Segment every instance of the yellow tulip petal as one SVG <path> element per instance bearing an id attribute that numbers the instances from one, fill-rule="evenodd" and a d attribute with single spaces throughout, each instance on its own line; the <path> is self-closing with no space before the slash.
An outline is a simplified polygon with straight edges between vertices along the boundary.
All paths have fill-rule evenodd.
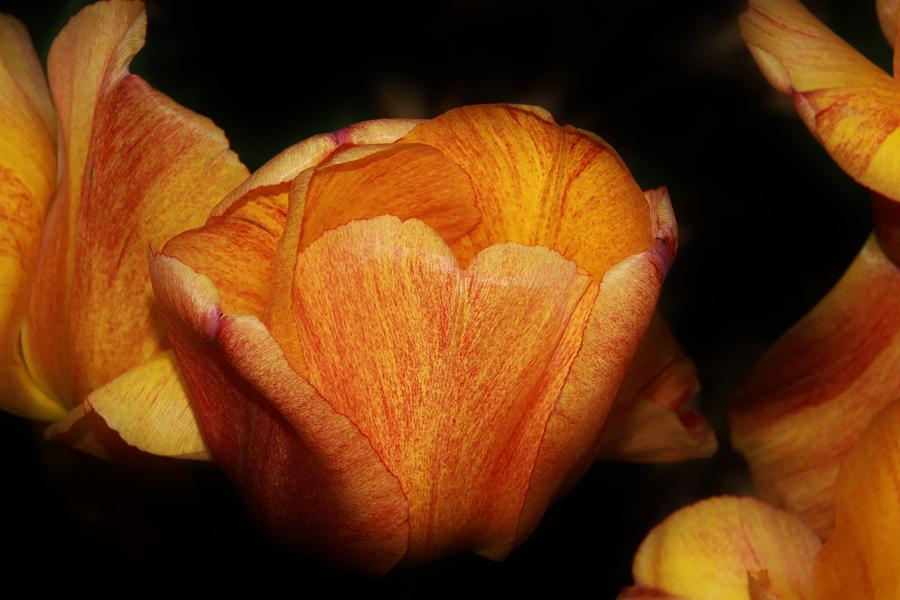
<path id="1" fill-rule="evenodd" d="M 606 270 L 627 256 L 647 250 L 653 242 L 647 224 L 652 216 L 643 194 L 614 150 L 594 135 L 569 127 L 561 127 L 534 111 L 513 106 L 487 105 L 458 108 L 417 125 L 401 142 L 426 144 L 439 150 L 450 160 L 456 163 L 471 177 L 476 195 L 475 203 L 483 219 L 470 234 L 452 245 L 454 252 L 464 266 L 478 251 L 494 243 L 510 242 L 550 247 L 588 271 L 598 280 Z"/>
<path id="2" fill-rule="evenodd" d="M 606 272 L 602 279 L 585 328 L 581 347 L 572 365 L 547 425 L 529 485 L 529 491 L 522 511 L 517 537 L 521 540 L 528 536 L 537 524 L 550 501 L 579 479 L 597 457 L 597 441 L 621 385 L 630 362 L 652 318 L 662 282 L 674 256 L 677 235 L 674 218 L 667 192 L 662 189 L 648 192 L 646 201 L 655 217 L 645 224 L 655 241 L 650 250 L 627 258 Z"/>
<path id="3" fill-rule="evenodd" d="M 155 455 L 197 459 L 206 458 L 207 453 L 176 365 L 173 352 L 162 353 L 109 382 L 91 393 L 83 403 L 73 409 L 62 419 L 45 429 L 45 438 L 59 440 L 95 455 L 110 458 L 123 454 L 122 442 L 138 450 Z"/>
<path id="4" fill-rule="evenodd" d="M 151 259 L 151 275 L 187 386 L 191 392 L 192 404 L 212 455 L 238 488 L 255 520 L 274 538 L 344 566 L 381 575 L 402 559 L 408 541 L 407 501 L 395 477 L 387 470 L 367 439 L 349 419 L 335 412 L 317 391 L 291 369 L 275 341 L 256 317 L 223 315 L 218 292 L 210 280 L 171 257 L 159 253 Z"/>
<path id="5" fill-rule="evenodd" d="M 0 14 L 0 409 L 22 416 L 38 419 L 54 419 L 64 414 L 64 408 L 41 391 L 31 380 L 20 351 L 20 329 L 40 246 L 41 232 L 45 213 L 53 194 L 56 174 L 56 118 L 45 79 L 25 28 L 12 17 Z"/>
<path id="6" fill-rule="evenodd" d="M 671 462 L 694 458 L 707 457 L 715 453 L 718 447 L 714 432 L 706 421 L 694 410 L 683 409 L 683 405 L 694 397 L 699 389 L 699 382 L 694 365 L 682 352 L 665 321 L 656 313 L 634 356 L 599 442 L 598 458 L 641 462 Z"/>
<path id="7" fill-rule="evenodd" d="M 801 118 L 839 165 L 851 176 L 862 184 L 896 201 L 900 200 L 900 134 L 897 130 L 900 119 L 900 85 L 828 29 L 796 0 L 751 0 L 749 9 L 741 18 L 742 34 L 753 56 L 772 85 L 781 92 L 792 96 Z"/>
<path id="8" fill-rule="evenodd" d="M 54 42 L 49 59 L 50 85 L 60 117 L 63 166 L 59 186 L 44 227 L 44 238 L 27 315 L 23 343 L 28 364 L 42 388 L 67 407 L 78 403 L 88 394 L 156 354 L 163 343 L 160 323 L 155 322 L 147 268 L 147 245 L 160 246 L 176 233 L 201 224 L 211 208 L 248 175 L 220 132 L 211 122 L 181 107 L 136 76 L 127 74 L 127 64 L 143 43 L 146 18 L 141 3 L 108 2 L 87 7 L 71 20 Z"/>
<path id="9" fill-rule="evenodd" d="M 366 221 L 355 221 L 326 233 L 298 255 L 294 291 L 294 309 L 310 382 L 340 413 L 348 416 L 371 442 L 391 472 L 397 476 L 409 501 L 410 543 L 405 562 L 416 563 L 464 549 L 507 552 L 512 543 L 534 460 L 549 416 L 576 353 L 596 289 L 574 264 L 546 249 L 507 244 L 493 246 L 480 253 L 463 273 L 446 242 L 420 221 L 381 217 Z"/>
<path id="10" fill-rule="evenodd" d="M 752 498 L 719 497 L 705 500 L 675 512 L 648 534 L 635 556 L 632 568 L 636 591 L 644 589 L 649 598 L 652 591 L 698 600 L 748 600 L 765 597 L 764 592 L 780 600 L 797 600 L 812 599 L 812 581 L 815 559 L 821 545 L 816 535 L 794 516 Z"/>
<path id="11" fill-rule="evenodd" d="M 897 367 L 900 362 L 900 270 L 884 253 L 873 235 L 838 283 L 822 301 L 775 344 L 735 394 L 729 416 L 733 445 L 747 458 L 756 486 L 763 497 L 800 515 L 806 523 L 824 537 L 832 530 L 834 511 L 834 483 L 840 465 L 874 415 L 893 399 L 900 397 L 900 379 Z"/>
<path id="12" fill-rule="evenodd" d="M 843 600 L 849 598 L 864 600 L 900 598 L 900 463 L 900 401 L 894 401 L 875 417 L 847 457 L 840 469 L 835 488 L 836 521 L 834 529 L 819 555 L 815 570 L 816 598 L 824 600 Z"/>

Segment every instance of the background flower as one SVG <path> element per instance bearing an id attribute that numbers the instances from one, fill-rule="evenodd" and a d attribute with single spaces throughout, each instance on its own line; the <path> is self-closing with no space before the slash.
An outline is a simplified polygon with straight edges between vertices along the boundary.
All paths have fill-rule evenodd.
<path id="1" fill-rule="evenodd" d="M 213 123 L 181 107 L 126 69 L 143 42 L 147 19 L 142 4 L 133 2 L 98 3 L 76 14 L 55 40 L 48 57 L 49 92 L 24 28 L 12 16 L 0 16 L 3 120 L 0 194 L 3 226 L 3 315 L 0 407 L 25 417 L 56 421 L 46 433 L 98 454 L 130 452 L 118 436 L 143 449 L 169 455 L 203 455 L 202 444 L 191 445 L 198 437 L 181 383 L 156 316 L 146 261 L 147 244 L 160 244 L 184 228 L 200 223 L 212 204 L 248 175 Z"/>

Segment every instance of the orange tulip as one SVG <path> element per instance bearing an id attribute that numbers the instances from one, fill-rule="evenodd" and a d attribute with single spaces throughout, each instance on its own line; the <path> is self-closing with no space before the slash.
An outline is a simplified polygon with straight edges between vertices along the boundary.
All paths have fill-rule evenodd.
<path id="1" fill-rule="evenodd" d="M 147 244 L 160 245 L 181 230 L 201 224 L 214 204 L 248 175 L 219 130 L 209 121 L 181 107 L 126 69 L 132 57 L 143 46 L 146 17 L 141 3 L 113 2 L 89 6 L 72 18 L 53 43 L 48 60 L 49 90 L 25 29 L 12 16 L 0 16 L 0 282 L 0 409 L 34 419 L 57 421 L 47 432 L 101 455 L 126 449 L 113 429 L 143 449 L 173 456 L 205 453 L 171 354 L 155 312 L 147 262 Z"/>
<path id="2" fill-rule="evenodd" d="M 834 485 L 840 465 L 874 415 L 900 394 L 900 233 L 900 84 L 841 40 L 795 0 L 753 0 L 740 22 L 744 39 L 765 76 L 776 89 L 791 96 L 802 120 L 836 161 L 852 177 L 875 192 L 875 232 L 838 284 L 814 309 L 779 340 L 735 395 L 730 414 L 733 444 L 747 458 L 756 485 L 763 498 L 792 511 L 824 538 L 834 524 Z M 879 2 L 880 21 L 893 44 L 897 13 L 895 1 Z"/>
<path id="3" fill-rule="evenodd" d="M 722 497 L 706 500 L 676 512 L 651 531 L 638 550 L 632 567 L 636 585 L 624 591 L 619 599 L 662 598 L 689 598 L 693 600 L 769 599 L 798 600 L 894 599 L 900 597 L 900 468 L 900 399 L 877 414 L 840 467 L 833 498 L 837 514 L 834 528 L 823 546 L 815 532 L 792 514 L 751 498 Z"/>
<path id="4" fill-rule="evenodd" d="M 645 460 L 671 460 L 714 452 L 716 443 L 708 427 L 691 412 L 677 412 L 696 389 L 696 376 L 661 320 L 655 322 L 615 409 L 620 427 L 653 435 L 599 436 L 637 348 L 653 316 L 658 291 L 676 249 L 675 223 L 665 189 L 642 193 L 616 153 L 594 134 L 558 125 L 540 108 L 495 105 L 458 108 L 430 121 L 371 121 L 312 138 L 281 153 L 223 200 L 203 227 L 176 236 L 151 257 L 151 276 L 198 420 L 212 455 L 232 479 L 263 528 L 277 538 L 352 568 L 380 574 L 399 563 L 414 564 L 467 548 L 500 559 L 530 534 L 551 500 L 573 483 L 599 454 Z"/>

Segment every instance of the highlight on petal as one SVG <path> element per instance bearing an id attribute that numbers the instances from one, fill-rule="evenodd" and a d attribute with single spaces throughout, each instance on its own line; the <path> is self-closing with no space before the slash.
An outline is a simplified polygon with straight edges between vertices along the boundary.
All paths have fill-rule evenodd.
<path id="1" fill-rule="evenodd" d="M 14 18 L 0 14 L 0 409 L 25 417 L 37 419 L 54 419 L 64 414 L 64 409 L 32 382 L 20 350 L 20 330 L 38 255 L 44 216 L 53 194 L 56 175 L 56 117 L 41 67 L 25 28 Z"/>
<path id="2" fill-rule="evenodd" d="M 818 558 L 815 569 L 816 598 L 837 600 L 849 598 L 872 599 L 900 597 L 900 572 L 897 567 L 900 562 L 900 400 L 895 400 L 875 416 L 841 467 L 835 488 L 836 523 Z"/>
<path id="3" fill-rule="evenodd" d="M 536 455 L 546 425 L 578 349 L 597 289 L 575 264 L 546 249 L 503 244 L 481 251 L 463 273 L 446 242 L 420 221 L 381 217 L 365 221 L 355 221 L 324 234 L 298 255 L 293 296 L 299 335 L 310 382 L 339 413 L 347 415 L 370 441 L 389 470 L 396 475 L 409 501 L 410 538 L 405 562 L 411 565 L 464 549 L 476 549 L 496 557 L 510 550 Z"/>
<path id="4" fill-rule="evenodd" d="M 694 364 L 682 353 L 666 322 L 656 313 L 638 347 L 599 441 L 598 458 L 641 462 L 669 462 L 712 456 L 718 447 L 714 431 L 696 410 L 681 408 L 696 395 L 700 386 Z"/>
<path id="5" fill-rule="evenodd" d="M 127 452 L 122 446 L 123 442 L 136 450 L 159 456 L 198 459 L 207 458 L 207 453 L 176 365 L 173 353 L 169 351 L 162 353 L 95 390 L 79 405 L 71 410 L 65 417 L 49 426 L 44 433 L 45 438 L 63 441 L 69 445 L 106 458 L 117 457 Z"/>
<path id="6" fill-rule="evenodd" d="M 97 389 L 164 350 L 163 332 L 153 310 L 154 303 L 148 279 L 147 245 L 159 246 L 179 231 L 201 224 L 211 208 L 248 175 L 223 135 L 210 121 L 183 108 L 126 70 L 129 62 L 143 43 L 146 18 L 141 3 L 110 2 L 89 6 L 73 17 L 53 43 L 48 62 L 50 85 L 59 114 L 62 169 L 58 189 L 44 224 L 44 237 L 25 323 L 23 346 L 29 368 L 42 389 L 63 405 L 71 408 Z"/>
<path id="7" fill-rule="evenodd" d="M 900 97 L 900 85 L 828 29 L 796 0 L 751 0 L 749 9 L 741 18 L 742 35 L 765 76 L 777 90 L 792 97 L 801 118 L 838 164 L 852 177 L 864 185 L 896 201 L 900 201 Z"/>
<path id="8" fill-rule="evenodd" d="M 729 417 L 733 445 L 747 458 L 755 484 L 762 497 L 796 513 L 824 538 L 833 526 L 834 483 L 841 463 L 875 414 L 900 394 L 900 269 L 885 255 L 873 234 L 837 285 L 818 305 L 776 343 L 734 395 Z"/>
<path id="9" fill-rule="evenodd" d="M 407 501 L 399 484 L 374 451 L 369 441 L 349 419 L 333 410 L 317 391 L 290 368 L 279 347 L 256 317 L 223 315 L 214 283 L 177 260 L 161 253 L 151 258 L 151 276 L 197 417 L 212 455 L 234 483 L 258 523 L 276 539 L 339 564 L 375 574 L 383 574 L 405 555 L 409 533 Z"/>
<path id="10" fill-rule="evenodd" d="M 794 516 L 752 498 L 718 497 L 701 501 L 674 513 L 649 533 L 636 553 L 633 564 L 634 587 L 624 592 L 619 598 L 685 597 L 694 600 L 738 600 L 774 597 L 780 600 L 811 599 L 814 563 L 821 544 L 816 535 Z"/>
<path id="11" fill-rule="evenodd" d="M 458 108 L 417 125 L 400 143 L 426 144 L 435 148 L 469 175 L 474 186 L 476 206 L 483 216 L 477 227 L 451 246 L 464 267 L 482 249 L 492 244 L 506 242 L 544 246 L 554 249 L 586 270 L 597 280 L 611 267 L 626 257 L 647 250 L 653 242 L 647 223 L 653 219 L 652 210 L 627 168 L 612 148 L 595 136 L 571 127 L 561 127 L 534 110 L 506 105 L 483 105 Z"/>

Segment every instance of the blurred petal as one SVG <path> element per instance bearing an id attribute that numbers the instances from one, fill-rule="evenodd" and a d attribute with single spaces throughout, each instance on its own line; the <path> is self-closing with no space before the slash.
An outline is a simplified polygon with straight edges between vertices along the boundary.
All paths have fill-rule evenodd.
<path id="1" fill-rule="evenodd" d="M 381 217 L 366 221 L 355 221 L 326 233 L 298 256 L 294 290 L 294 307 L 310 382 L 339 413 L 347 415 L 372 443 L 390 471 L 397 476 L 410 502 L 410 543 L 405 562 L 414 564 L 465 548 L 491 552 L 511 545 L 537 450 L 550 414 L 576 353 L 596 289 L 575 264 L 546 249 L 507 244 L 493 246 L 480 253 L 463 273 L 446 242 L 420 221 Z"/>
<path id="2" fill-rule="evenodd" d="M 654 597 L 650 591 L 680 596 L 694 600 L 738 600 L 767 597 L 764 592 L 780 600 L 811 599 L 814 561 L 821 545 L 816 535 L 794 516 L 752 498 L 719 497 L 702 501 L 677 511 L 650 532 L 641 545 L 634 559 L 633 572 L 636 588 L 647 590 L 645 596 L 619 596 L 626 598 Z"/>
<path id="3" fill-rule="evenodd" d="M 897 130 L 900 119 L 900 85 L 828 29 L 796 0 L 751 0 L 749 9 L 741 18 L 742 35 L 761 70 L 776 89 L 791 96 L 802 119 L 839 165 L 860 183 L 895 200 L 900 200 L 900 134 Z"/>
<path id="4" fill-rule="evenodd" d="M 161 348 L 161 325 L 155 321 L 147 268 L 147 245 L 160 246 L 177 232 L 201 224 L 209 210 L 248 174 L 228 147 L 226 138 L 211 122 L 181 107 L 126 70 L 128 63 L 143 43 L 146 18 L 141 3 L 111 3 L 92 4 L 73 17 L 54 42 L 49 59 L 50 84 L 60 116 L 63 166 L 59 189 L 49 212 L 23 341 L 28 361 L 42 387 L 62 403 L 73 406 L 91 392 L 153 356 Z"/>
<path id="5" fill-rule="evenodd" d="M 291 370 L 275 341 L 255 317 L 222 315 L 217 289 L 209 279 L 192 271 L 177 260 L 158 253 L 151 259 L 151 275 L 155 290 L 165 310 L 166 323 L 199 421 L 212 454 L 240 492 L 252 514 L 267 532 L 290 545 L 300 545 L 306 550 L 340 564 L 376 574 L 384 573 L 400 560 L 408 546 L 407 502 L 395 477 L 385 467 L 365 436 L 345 417 L 335 412 L 313 387 Z"/>
<path id="6" fill-rule="evenodd" d="M 897 9 L 900 4 L 900 0 L 877 0 L 876 3 L 879 24 L 885 37 L 891 46 L 895 46 L 895 39 L 897 31 Z"/>
<path id="7" fill-rule="evenodd" d="M 656 312 L 632 360 L 600 440 L 598 458 L 625 460 L 639 462 L 671 462 L 694 458 L 707 457 L 715 453 L 718 447 L 714 433 L 706 421 L 694 410 L 681 407 L 695 396 L 700 386 L 694 364 L 682 353 L 666 322 Z"/>
<path id="8" fill-rule="evenodd" d="M 900 401 L 894 401 L 874 418 L 842 465 L 835 488 L 836 521 L 834 529 L 819 555 L 815 570 L 816 597 L 826 600 L 899 598 L 900 594 L 900 464 Z"/>
<path id="9" fill-rule="evenodd" d="M 20 328 L 38 255 L 44 216 L 54 191 L 56 172 L 56 117 L 41 68 L 25 28 L 14 18 L 0 14 L 0 409 L 22 416 L 39 419 L 54 419 L 64 414 L 64 408 L 45 394 L 32 381 L 20 352 Z"/>
<path id="10" fill-rule="evenodd" d="M 607 269 L 627 256 L 647 250 L 653 242 L 647 224 L 652 215 L 643 194 L 614 150 L 594 135 L 569 127 L 560 127 L 533 110 L 501 105 L 483 105 L 454 109 L 432 120 L 420 123 L 401 142 L 427 144 L 441 151 L 445 157 L 459 165 L 471 177 L 476 195 L 475 203 L 482 215 L 479 225 L 468 235 L 451 246 L 464 267 L 483 248 L 496 243 L 509 242 L 550 247 L 588 271 L 597 281 Z"/>
<path id="11" fill-rule="evenodd" d="M 138 450 L 155 455 L 197 459 L 206 457 L 206 450 L 175 363 L 172 351 L 160 354 L 107 383 L 90 394 L 84 402 L 73 409 L 62 419 L 44 430 L 47 439 L 58 439 L 72 446 L 81 448 L 95 455 L 106 457 L 115 457 L 122 453 L 122 442 Z M 90 417 L 96 414 L 100 419 Z"/>
<path id="12" fill-rule="evenodd" d="M 528 494 L 520 519 L 517 540 L 525 539 L 538 523 L 549 502 L 580 478 L 597 456 L 597 441 L 635 351 L 653 315 L 661 284 L 674 256 L 677 234 L 667 191 L 661 189 L 647 192 L 647 201 L 655 216 L 645 224 L 655 239 L 652 249 L 625 259 L 604 274 L 584 331 L 582 342 L 548 422 L 531 478 Z"/>
<path id="13" fill-rule="evenodd" d="M 900 271 L 884 253 L 873 235 L 836 286 L 816 307 L 777 342 L 735 394 L 729 415 L 733 445 L 746 457 L 760 495 L 798 514 L 810 526 L 825 538 L 833 524 L 833 486 L 840 464 L 871 420 L 887 403 L 900 396 Z"/>

